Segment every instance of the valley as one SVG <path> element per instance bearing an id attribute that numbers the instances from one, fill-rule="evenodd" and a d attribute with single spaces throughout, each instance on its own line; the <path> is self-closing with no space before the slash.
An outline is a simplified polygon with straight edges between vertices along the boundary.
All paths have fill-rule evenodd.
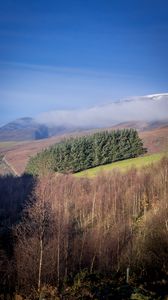
<path id="1" fill-rule="evenodd" d="M 0 0 L 0 300 L 168 300 L 168 0 L 143 0 L 139 1 L 131 0 L 53 0 L 49 1 L 31 0 Z"/>
<path id="2" fill-rule="evenodd" d="M 167 196 L 168 188 L 167 184 L 168 154 L 168 118 L 163 119 L 115 122 L 109 121 L 109 126 L 95 126 L 93 119 L 89 126 L 71 126 L 40 124 L 31 118 L 22 118 L 1 127 L 0 132 L 0 238 L 0 297 L 13 297 L 17 300 L 58 299 L 73 300 L 77 299 L 162 300 L 167 298 L 167 252 Z M 138 105 L 157 104 L 165 105 L 168 94 L 137 98 Z M 113 108 L 119 110 L 124 106 L 132 106 L 133 100 L 120 102 L 96 109 L 104 120 L 103 109 L 107 112 Z M 77 111 L 76 116 L 84 114 Z"/>
<path id="3" fill-rule="evenodd" d="M 63 299 L 67 300 L 84 299 L 97 299 L 102 300 L 107 294 L 107 299 L 124 299 L 136 299 L 155 300 L 166 299 L 168 282 L 166 273 L 167 255 L 167 208 L 168 124 L 154 123 L 128 122 L 113 126 L 109 128 L 92 130 L 64 134 L 40 140 L 24 141 L 12 141 L 0 142 L 0 210 L 1 226 L 0 235 L 2 242 L 0 246 L 0 263 L 2 262 L 1 272 L 6 281 L 0 280 L 0 297 L 5 294 L 4 287 L 9 295 L 13 294 L 7 282 L 8 277 L 16 297 L 22 300 L 28 299 L 33 300 L 42 296 L 46 299 Z M 117 140 L 117 153 L 131 157 L 138 156 L 134 158 L 120 160 L 102 165 L 79 172 L 66 172 L 62 174 L 58 171 L 49 173 L 45 170 L 38 178 L 31 173 L 23 174 L 30 158 L 35 156 L 43 150 L 55 145 L 66 145 L 66 141 L 73 141 L 66 146 L 77 150 L 72 154 L 77 155 L 76 168 L 81 164 L 81 157 L 85 166 L 90 153 L 83 141 L 93 140 L 96 146 L 96 136 L 101 145 L 106 140 L 106 155 L 101 157 L 107 158 L 107 146 L 113 148 L 106 138 L 112 136 L 115 129 Z M 131 132 L 136 132 L 141 151 L 136 153 L 139 148 L 133 147 L 134 143 L 133 134 L 131 139 Z M 13 273 L 12 260 L 15 261 L 14 272 L 17 272 L 17 284 Z M 87 152 L 84 157 L 80 155 L 82 144 Z M 69 151 L 66 161 L 69 165 L 72 156 Z M 40 166 L 45 166 L 45 157 L 41 157 Z M 132 141 L 131 153 L 127 152 L 130 141 Z M 62 157 L 60 168 L 65 164 L 64 157 Z M 14 249 L 14 254 L 10 252 L 10 248 Z M 96 151 L 101 156 L 98 146 Z M 80 143 L 73 145 L 75 140 Z M 138 130 L 128 130 L 132 127 Z M 42 269 L 39 274 L 40 264 Z M 142 273 L 145 267 L 146 273 Z M 161 256 L 162 260 L 157 259 Z"/>

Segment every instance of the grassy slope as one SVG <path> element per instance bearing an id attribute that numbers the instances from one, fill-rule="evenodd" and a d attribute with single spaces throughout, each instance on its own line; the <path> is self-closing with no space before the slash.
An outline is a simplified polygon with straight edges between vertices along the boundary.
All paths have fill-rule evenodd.
<path id="1" fill-rule="evenodd" d="M 126 171 L 132 167 L 140 168 L 144 166 L 146 166 L 161 159 L 164 154 L 165 153 L 155 153 L 157 154 L 148 155 L 141 157 L 129 159 L 112 163 L 105 165 L 100 166 L 83 171 L 79 172 L 74 175 L 77 177 L 93 177 L 99 174 L 100 172 L 105 171 L 110 171 L 114 169 L 118 169 L 121 171 Z"/>

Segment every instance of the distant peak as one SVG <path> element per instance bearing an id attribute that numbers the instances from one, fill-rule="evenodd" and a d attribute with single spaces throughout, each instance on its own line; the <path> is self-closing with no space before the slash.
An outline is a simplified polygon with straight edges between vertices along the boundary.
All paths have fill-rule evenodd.
<path id="1" fill-rule="evenodd" d="M 25 122 L 29 123 L 34 121 L 34 119 L 30 117 L 21 117 L 23 118 L 19 118 L 14 121 L 15 122 Z"/>

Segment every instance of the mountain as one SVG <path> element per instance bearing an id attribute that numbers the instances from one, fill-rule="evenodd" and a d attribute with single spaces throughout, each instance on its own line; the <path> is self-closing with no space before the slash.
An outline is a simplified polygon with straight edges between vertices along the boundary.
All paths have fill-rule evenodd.
<path id="1" fill-rule="evenodd" d="M 99 106 L 84 109 L 74 110 L 60 110 L 43 113 L 35 119 L 27 117 L 18 119 L 5 125 L 0 128 L 0 141 L 15 141 L 38 140 L 54 136 L 57 136 L 69 133 L 79 132 L 86 130 L 108 128 L 134 128 L 140 131 L 149 130 L 168 125 L 168 93 L 163 94 L 157 94 L 138 97 L 122 100 Z"/>
<path id="2" fill-rule="evenodd" d="M 9 123 L 5 125 L 0 128 L 0 140 L 3 141 L 16 141 L 29 140 L 33 140 L 37 139 L 46 138 L 49 136 L 48 133 L 48 128 L 47 126 L 42 124 L 38 124 L 34 119 L 27 117 L 23 118 L 21 118 Z"/>
<path id="3" fill-rule="evenodd" d="M 29 117 L 25 117 L 13 121 L 1 127 L 0 128 L 0 141 L 19 141 L 38 140 L 48 138 L 48 137 L 63 134 L 68 132 L 72 130 L 63 126 L 52 126 L 48 127 L 47 125 L 38 123 L 35 119 Z"/>

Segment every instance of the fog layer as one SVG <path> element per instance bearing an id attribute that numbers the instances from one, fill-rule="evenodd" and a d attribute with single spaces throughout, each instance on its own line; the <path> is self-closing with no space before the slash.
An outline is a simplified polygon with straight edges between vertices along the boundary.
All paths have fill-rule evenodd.
<path id="1" fill-rule="evenodd" d="M 113 125 L 118 123 L 130 121 L 146 121 L 163 120 L 168 118 L 168 93 L 166 94 L 162 94 L 145 96 L 141 97 L 136 97 L 132 99 L 119 101 L 110 103 L 110 104 L 88 108 L 76 110 L 59 110 L 46 112 L 41 114 L 37 116 L 36 121 L 46 124 L 49 126 L 55 126 L 78 127 L 104 127 Z"/>

